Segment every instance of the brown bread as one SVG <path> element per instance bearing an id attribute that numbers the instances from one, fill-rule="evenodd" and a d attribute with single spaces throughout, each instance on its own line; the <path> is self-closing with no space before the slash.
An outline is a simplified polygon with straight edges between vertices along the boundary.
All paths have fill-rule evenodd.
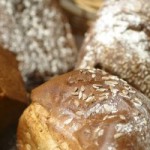
<path id="1" fill-rule="evenodd" d="M 33 90 L 32 95 L 32 103 L 25 111 L 20 119 L 18 130 L 18 143 L 17 145 L 19 150 L 24 150 L 28 149 L 33 150 L 106 150 L 149 150 L 150 144 L 150 132 L 149 134 L 150 126 L 150 100 L 138 91 L 133 88 L 124 81 L 115 76 L 110 75 L 104 71 L 91 69 L 93 70 L 81 70 L 73 71 L 67 74 L 54 78 L 46 83 Z"/>
<path id="2" fill-rule="evenodd" d="M 76 68 L 91 68 L 95 67 L 101 68 L 107 71 L 112 74 L 116 75 L 125 80 L 133 86 L 142 92 L 150 98 L 150 0 L 128 0 L 128 2 L 124 0 L 111 0 L 106 2 L 102 9 L 98 12 L 98 19 L 88 33 L 82 47 L 79 59 Z"/>
<path id="3" fill-rule="evenodd" d="M 18 70 L 18 65 L 14 55 L 12 53 L 2 49 L 1 47 L 0 50 L 0 133 L 10 125 L 17 121 L 25 107 L 27 106 L 28 102 L 24 84 L 20 73 Z"/>

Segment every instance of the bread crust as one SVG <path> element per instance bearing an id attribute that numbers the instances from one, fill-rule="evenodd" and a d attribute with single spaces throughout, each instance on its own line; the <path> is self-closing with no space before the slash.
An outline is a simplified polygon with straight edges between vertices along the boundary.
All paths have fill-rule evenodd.
<path id="1" fill-rule="evenodd" d="M 71 150 L 73 149 L 69 146 L 71 142 L 58 132 L 56 130 L 53 126 L 54 125 L 50 126 L 49 125 L 48 119 L 51 118 L 51 114 L 41 105 L 37 103 L 34 103 L 28 107 L 25 111 L 20 119 L 20 123 L 18 129 L 18 141 L 17 146 L 19 150 L 38 150 L 36 149 L 43 150 Z M 80 150 L 80 147 L 74 145 L 76 148 Z M 55 125 L 55 121 L 57 121 L 54 117 L 53 119 Z"/>
<path id="2" fill-rule="evenodd" d="M 112 74 L 116 75 L 125 80 L 133 86 L 142 92 L 150 98 L 150 41 L 149 43 L 150 37 L 150 15 L 149 17 L 150 11 L 150 0 L 129 0 L 128 2 L 120 0 L 115 1 L 111 0 L 110 1 L 106 1 L 104 5 L 101 9 L 98 14 L 98 19 L 87 34 L 84 42 L 82 46 L 80 56 L 77 63 L 76 68 L 78 69 L 91 68 L 96 67 L 104 69 Z"/>
<path id="3" fill-rule="evenodd" d="M 78 70 L 56 77 L 44 84 L 33 90 L 32 95 L 32 104 L 25 111 L 20 120 L 18 130 L 18 149 L 21 150 L 25 149 L 26 145 L 30 145 L 30 149 L 38 148 L 41 150 L 59 149 L 60 150 L 74 150 L 78 149 L 85 150 L 101 150 L 105 149 L 124 150 L 128 149 L 137 150 L 148 150 L 150 146 L 150 136 L 149 132 L 150 128 L 149 121 L 150 123 L 150 102 L 148 98 L 122 80 L 103 71 L 92 69 L 90 70 Z M 26 135 L 28 131 L 32 140 L 28 139 Z M 38 131 L 42 128 L 43 134 Z M 65 148 L 60 145 L 64 142 Z M 48 141 L 54 143 L 49 145 Z M 42 149 L 40 146 L 46 146 Z M 49 146 L 55 146 L 52 148 Z"/>
<path id="4" fill-rule="evenodd" d="M 12 52 L 7 51 L 7 50 L 0 47 L 0 98 L 5 97 L 5 96 L 9 98 L 17 100 L 24 103 L 27 103 L 26 91 L 25 90 L 23 81 L 20 73 L 18 69 L 18 63 L 15 56 Z M 12 87 L 13 85 L 13 89 Z"/>
<path id="5" fill-rule="evenodd" d="M 20 73 L 18 70 L 18 64 L 13 53 L 9 52 L 8 51 L 3 49 L 0 46 L 0 133 L 5 132 L 6 128 L 14 123 L 16 123 L 22 112 L 29 102 L 27 98 L 27 93 L 26 93 L 24 84 Z"/>

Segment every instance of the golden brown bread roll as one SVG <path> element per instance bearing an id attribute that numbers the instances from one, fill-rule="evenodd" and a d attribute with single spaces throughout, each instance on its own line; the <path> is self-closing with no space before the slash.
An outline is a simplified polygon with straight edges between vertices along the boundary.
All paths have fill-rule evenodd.
<path id="1" fill-rule="evenodd" d="M 14 55 L 12 53 L 2 49 L 1 47 L 0 50 L 0 133 L 10 125 L 16 121 L 20 116 L 23 110 L 27 104 L 28 103 L 26 93 L 23 82 L 21 76 L 20 72 L 18 71 L 18 67 L 17 62 Z"/>
<path id="2" fill-rule="evenodd" d="M 81 49 L 80 58 L 78 59 L 77 68 L 91 68 L 96 67 L 104 69 L 111 73 L 116 75 L 124 79 L 129 83 L 145 94 L 150 98 L 150 14 L 150 0 L 129 0 L 128 2 L 123 0 L 112 0 L 107 2 L 106 3 L 98 14 L 98 19 L 88 33 Z"/>
<path id="3" fill-rule="evenodd" d="M 115 76 L 110 75 L 103 71 L 94 69 L 90 70 L 78 70 L 56 77 L 44 84 L 33 90 L 32 95 L 32 103 L 24 112 L 20 119 L 18 129 L 18 145 L 18 150 L 91 150 L 148 150 L 150 146 L 150 100 L 138 91 L 133 88 L 124 81 Z"/>
<path id="4" fill-rule="evenodd" d="M 24 78 L 25 84 L 26 82 L 27 87 L 37 86 L 38 84 L 42 83 L 50 77 L 54 75 L 63 73 L 73 68 L 75 63 L 76 57 L 77 52 L 73 37 L 70 28 L 70 26 L 59 7 L 57 4 L 57 0 L 12 0 L 8 1 L 4 0 L 0 0 L 0 44 L 5 47 L 11 51 L 15 52 L 17 55 L 17 59 L 19 62 L 19 68 Z"/>

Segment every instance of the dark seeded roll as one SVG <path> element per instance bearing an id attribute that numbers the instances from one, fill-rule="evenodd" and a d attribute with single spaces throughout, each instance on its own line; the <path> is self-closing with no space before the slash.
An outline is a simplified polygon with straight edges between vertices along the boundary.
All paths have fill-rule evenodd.
<path id="1" fill-rule="evenodd" d="M 76 49 L 72 35 L 70 29 L 70 27 L 66 19 L 63 15 L 58 5 L 57 4 L 57 0 L 0 0 L 0 44 L 5 47 L 11 51 L 15 52 L 17 55 L 17 59 L 20 63 L 19 64 L 19 68 L 21 72 L 26 83 L 27 87 L 29 87 L 33 85 L 38 84 L 46 80 L 51 76 L 63 73 L 73 68 L 76 57 Z"/>
<path id="2" fill-rule="evenodd" d="M 32 91 L 32 103 L 25 111 L 20 119 L 18 130 L 18 150 L 27 150 L 25 149 L 40 150 L 149 150 L 150 146 L 150 100 L 138 91 L 133 88 L 126 82 L 101 70 L 78 70 L 56 77 Z"/>
<path id="3" fill-rule="evenodd" d="M 0 50 L 0 134 L 6 130 L 8 126 L 10 126 L 15 123 L 16 123 L 21 114 L 28 103 L 27 97 L 24 84 L 23 83 L 20 72 L 18 70 L 18 65 L 14 55 L 12 53 L 2 49 L 1 47 Z"/>
<path id="4" fill-rule="evenodd" d="M 150 97 L 150 0 L 131 0 L 127 1 L 121 0 L 113 1 L 115 0 L 111 0 L 106 3 L 98 14 L 98 19 L 88 33 L 84 42 L 77 65 L 77 68 L 91 68 L 95 67 L 104 69 L 113 74 L 117 75 L 122 78 L 149 97 Z"/>

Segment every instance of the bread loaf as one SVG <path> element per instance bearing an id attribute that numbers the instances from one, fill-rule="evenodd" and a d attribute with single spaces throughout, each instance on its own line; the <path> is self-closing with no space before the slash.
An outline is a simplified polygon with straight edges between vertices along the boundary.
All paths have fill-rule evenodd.
<path id="1" fill-rule="evenodd" d="M 18 71 L 18 67 L 17 62 L 14 55 L 12 53 L 2 49 L 1 47 L 0 50 L 0 133 L 4 132 L 5 129 L 12 124 L 17 121 L 26 106 L 27 106 L 28 102 L 24 84 L 23 83 L 20 72 Z"/>
<path id="2" fill-rule="evenodd" d="M 148 150 L 150 146 L 150 132 L 149 134 L 150 126 L 150 100 L 138 91 L 133 88 L 125 81 L 100 70 L 90 69 L 92 70 L 77 70 L 54 78 L 44 84 L 33 90 L 32 95 L 32 103 L 25 111 L 21 117 L 18 128 L 18 143 L 17 145 L 19 150 L 24 150 L 28 149 L 33 150 L 106 150 Z"/>
<path id="3" fill-rule="evenodd" d="M 35 86 L 45 81 L 50 77 L 54 75 L 63 73 L 73 68 L 76 57 L 76 53 L 77 53 L 73 37 L 71 33 L 70 27 L 67 21 L 59 7 L 56 0 L 12 0 L 8 1 L 4 0 L 0 0 L 0 44 L 4 47 L 11 51 L 15 52 L 17 55 L 17 59 L 19 62 L 19 68 L 22 74 L 27 87 Z"/>
<path id="4" fill-rule="evenodd" d="M 111 1 L 106 1 L 104 5 L 101 9 L 98 14 L 98 18 L 94 25 L 91 28 L 87 34 L 84 42 L 82 46 L 80 56 L 77 65 L 77 69 L 82 68 L 91 68 L 95 67 L 104 69 L 112 74 L 116 75 L 125 80 L 133 86 L 145 94 L 150 98 L 150 33 L 150 0 L 131 0 L 127 1 L 121 0 L 113 1 L 115 0 L 109 0 Z"/>

